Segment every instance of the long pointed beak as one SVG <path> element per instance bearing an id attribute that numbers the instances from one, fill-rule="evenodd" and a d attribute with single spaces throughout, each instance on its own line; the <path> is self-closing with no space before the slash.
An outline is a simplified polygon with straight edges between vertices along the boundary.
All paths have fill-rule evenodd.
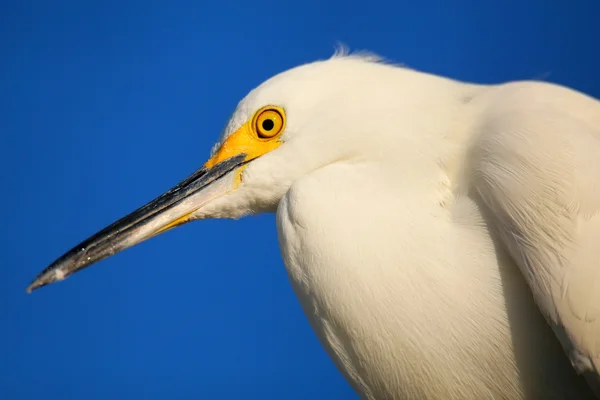
<path id="1" fill-rule="evenodd" d="M 238 183 L 236 173 L 248 158 L 246 154 L 241 153 L 212 165 L 206 165 L 201 168 L 167 192 L 95 234 L 82 242 L 63 255 L 42 271 L 27 288 L 29 292 L 46 285 L 63 279 L 70 275 L 106 258 L 179 225 L 188 222 L 193 213 L 209 202 L 235 189 Z"/>

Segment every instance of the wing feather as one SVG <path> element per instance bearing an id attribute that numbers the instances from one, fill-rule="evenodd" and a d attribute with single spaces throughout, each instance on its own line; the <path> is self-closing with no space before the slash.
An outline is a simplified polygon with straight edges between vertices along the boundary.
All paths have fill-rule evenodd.
<path id="1" fill-rule="evenodd" d="M 523 273 L 541 310 L 554 329 L 576 369 L 592 379 L 595 386 L 600 380 L 600 102 L 594 99 L 564 88 L 541 84 L 507 90 L 488 106 L 471 147 L 470 158 L 471 186 L 475 195 L 479 196 L 491 215 L 490 223 L 500 241 Z"/>

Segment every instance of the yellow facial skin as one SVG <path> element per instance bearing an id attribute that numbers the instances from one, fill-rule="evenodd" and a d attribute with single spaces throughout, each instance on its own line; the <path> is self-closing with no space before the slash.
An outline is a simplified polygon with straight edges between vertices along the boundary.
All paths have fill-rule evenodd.
<path id="1" fill-rule="evenodd" d="M 252 160 L 277 148 L 282 143 L 278 140 L 285 127 L 286 122 L 284 109 L 274 106 L 267 106 L 258 110 L 253 117 L 227 138 L 216 153 L 203 166 L 209 169 L 218 163 L 242 153 L 246 155 L 245 162 Z"/>
<path id="2" fill-rule="evenodd" d="M 285 127 L 286 120 L 284 109 L 274 106 L 267 106 L 258 110 L 253 117 L 227 138 L 216 153 L 204 164 L 205 169 L 210 169 L 220 162 L 240 154 L 246 154 L 244 162 L 250 161 L 275 149 L 281 145 L 279 138 Z M 154 234 L 159 234 L 188 222 L 194 210 L 172 221 L 159 230 Z M 246 167 L 246 164 L 237 169 L 233 191 L 241 184 L 243 171 Z"/>

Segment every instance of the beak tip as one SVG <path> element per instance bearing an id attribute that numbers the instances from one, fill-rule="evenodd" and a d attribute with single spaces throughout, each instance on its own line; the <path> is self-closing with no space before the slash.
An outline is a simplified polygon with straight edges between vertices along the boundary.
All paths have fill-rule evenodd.
<path id="1" fill-rule="evenodd" d="M 35 290 L 39 288 L 58 281 L 65 279 L 67 275 L 59 268 L 53 268 L 42 272 L 37 276 L 27 288 L 26 291 L 28 294 Z"/>
<path id="2" fill-rule="evenodd" d="M 40 287 L 40 286 L 37 281 L 38 280 L 34 280 L 26 289 L 26 293 L 29 294 L 30 294 L 35 290 Z"/>

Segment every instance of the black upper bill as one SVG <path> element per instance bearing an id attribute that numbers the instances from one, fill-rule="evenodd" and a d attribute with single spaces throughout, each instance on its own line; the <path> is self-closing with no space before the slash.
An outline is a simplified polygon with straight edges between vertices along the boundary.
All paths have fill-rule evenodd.
<path id="1" fill-rule="evenodd" d="M 42 271 L 33 281 L 27 289 L 28 293 L 38 288 L 62 279 L 80 270 L 119 252 L 131 246 L 126 239 L 147 223 L 165 211 L 175 206 L 191 195 L 201 190 L 211 183 L 225 175 L 236 167 L 244 163 L 245 154 L 239 154 L 220 163 L 209 169 L 201 168 L 167 192 L 98 232 L 82 242 L 67 252 Z"/>

